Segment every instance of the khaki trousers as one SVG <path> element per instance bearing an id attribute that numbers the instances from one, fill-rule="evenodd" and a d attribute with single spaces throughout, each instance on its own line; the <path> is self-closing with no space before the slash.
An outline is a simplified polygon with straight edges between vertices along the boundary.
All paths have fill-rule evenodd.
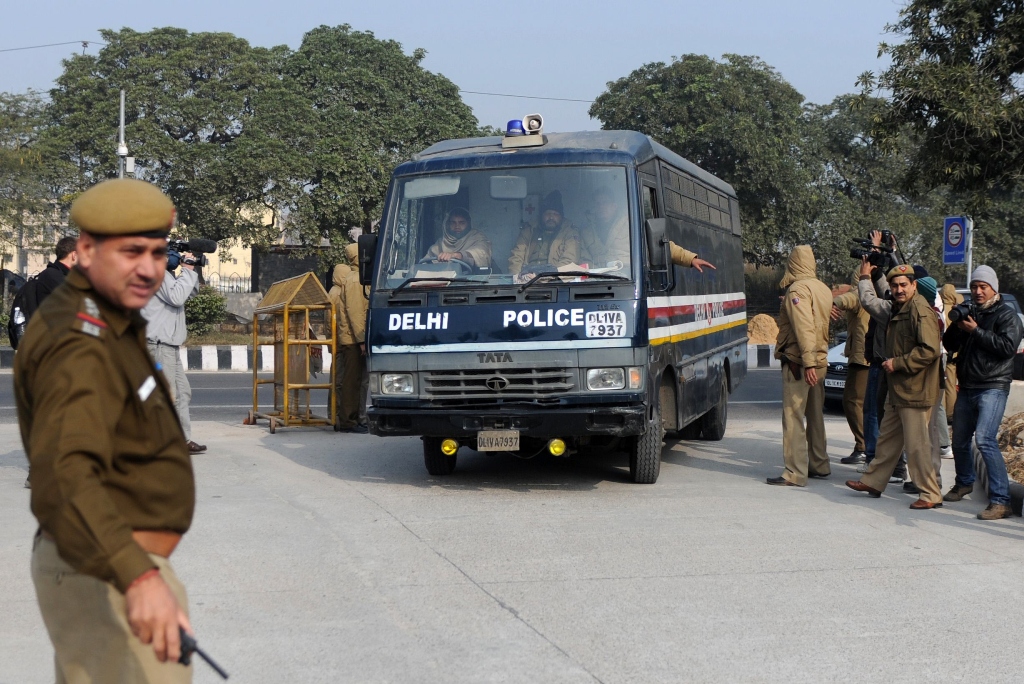
<path id="1" fill-rule="evenodd" d="M 355 427 L 357 423 L 365 424 L 366 420 L 365 408 L 368 379 L 366 360 L 357 344 L 355 345 L 342 345 L 338 347 L 338 357 L 339 365 L 336 372 L 335 383 L 338 409 L 336 422 L 342 430 Z"/>
<path id="2" fill-rule="evenodd" d="M 37 535 L 33 548 L 31 571 L 43 620 L 55 650 L 56 684 L 188 684 L 192 682 L 192 666 L 158 662 L 151 646 L 143 644 L 132 633 L 127 621 L 125 597 L 112 585 L 90 576 L 79 573 L 59 556 L 55 543 Z M 151 554 L 152 559 L 183 610 L 188 613 L 186 592 L 167 559 Z"/>
<path id="3" fill-rule="evenodd" d="M 948 424 L 951 424 L 957 395 L 956 364 L 948 363 L 945 366 L 945 387 L 943 400 Z"/>
<path id="4" fill-rule="evenodd" d="M 907 452 L 908 468 L 912 481 L 920 489 L 920 499 L 939 504 L 942 500 L 936 467 L 939 463 L 937 442 L 932 441 L 935 407 L 919 408 L 895 406 L 889 401 L 881 426 L 874 459 L 859 481 L 879 491 L 884 491 L 903 451 Z"/>
<path id="5" fill-rule="evenodd" d="M 870 367 L 857 364 L 849 364 L 847 372 L 846 383 L 843 395 L 843 406 L 844 412 L 855 441 L 855 451 L 865 451 L 863 406 L 867 389 Z"/>
<path id="6" fill-rule="evenodd" d="M 806 486 L 809 471 L 821 474 L 830 474 L 830 463 L 827 454 L 823 412 L 825 367 L 817 369 L 818 381 L 814 387 L 808 386 L 803 378 L 803 368 L 799 369 L 800 377 L 795 379 L 789 367 L 784 362 L 783 369 L 783 445 L 785 470 L 782 476 L 788 481 L 800 486 Z"/>

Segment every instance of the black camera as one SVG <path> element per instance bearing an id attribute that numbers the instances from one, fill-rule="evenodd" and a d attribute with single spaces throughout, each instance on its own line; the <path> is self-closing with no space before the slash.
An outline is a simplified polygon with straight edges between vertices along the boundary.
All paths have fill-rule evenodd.
<path id="1" fill-rule="evenodd" d="M 181 264 L 203 267 L 209 263 L 204 254 L 217 252 L 218 247 L 217 242 L 212 240 L 195 239 L 185 241 L 175 240 L 168 241 L 168 270 L 174 270 Z M 182 258 L 181 253 L 188 252 L 196 256 L 192 258 Z"/>
<path id="2" fill-rule="evenodd" d="M 976 308 L 973 302 L 963 302 L 952 307 L 948 313 L 948 317 L 951 323 L 954 323 L 969 317 L 977 319 L 976 312 Z"/>
<path id="3" fill-rule="evenodd" d="M 866 257 L 869 263 L 876 267 L 882 266 L 885 263 L 887 255 L 893 252 L 892 244 L 894 235 L 890 230 L 881 230 L 881 244 L 876 246 L 872 242 L 870 238 L 855 238 L 850 240 L 858 247 L 851 248 L 850 257 L 858 260 L 862 260 Z"/>

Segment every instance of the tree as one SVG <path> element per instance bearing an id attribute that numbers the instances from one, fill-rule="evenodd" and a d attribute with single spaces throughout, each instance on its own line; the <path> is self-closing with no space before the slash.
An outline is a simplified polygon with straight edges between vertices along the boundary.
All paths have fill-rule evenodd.
<path id="1" fill-rule="evenodd" d="M 908 181 L 934 187 L 948 184 L 954 192 L 963 193 L 975 211 L 988 201 L 992 189 L 1010 190 L 1024 177 L 1024 51 L 1024 4 L 1016 0 L 913 0 L 901 11 L 899 21 L 886 29 L 906 39 L 900 44 L 882 44 L 879 55 L 888 55 L 892 64 L 876 78 L 870 72 L 860 79 L 867 93 L 875 89 L 889 94 L 889 107 L 877 114 L 876 127 L 883 142 L 892 147 L 898 146 L 907 126 L 918 139 Z"/>
<path id="2" fill-rule="evenodd" d="M 281 83 L 280 68 L 288 48 L 253 48 L 244 40 L 227 33 L 193 33 L 177 28 L 160 28 L 144 34 L 128 29 L 101 32 L 106 45 L 96 56 L 76 55 L 64 61 L 64 70 L 51 93 L 45 144 L 53 153 L 70 196 L 101 179 L 116 176 L 117 106 L 120 88 L 126 91 L 126 140 L 139 168 L 138 175 L 161 186 L 176 204 L 180 221 L 190 235 L 218 239 L 240 236 L 248 243 L 264 244 L 277 236 L 271 229 L 277 205 L 291 194 L 290 179 L 301 160 L 303 101 Z"/>
<path id="3" fill-rule="evenodd" d="M 6 252 L 11 247 L 22 244 L 24 234 L 40 225 L 40 213 L 46 211 L 48 194 L 43 178 L 44 172 L 43 158 L 36 145 L 42 123 L 44 102 L 38 93 L 30 91 L 23 94 L 0 93 L 0 250 Z"/>
<path id="4" fill-rule="evenodd" d="M 338 248 L 346 241 L 344 234 L 351 226 L 369 227 L 381 217 L 387 185 L 393 168 L 427 146 L 444 139 L 476 136 L 477 122 L 469 107 L 462 102 L 456 85 L 443 76 L 426 71 L 421 65 L 426 51 L 417 48 L 408 56 L 394 40 L 379 40 L 370 32 L 353 31 L 348 24 L 335 27 L 321 26 L 305 34 L 300 48 L 285 61 L 283 74 L 290 88 L 309 100 L 309 127 L 314 133 L 303 150 L 304 162 L 290 221 L 306 245 L 316 245 L 325 238 Z"/>
<path id="5" fill-rule="evenodd" d="M 720 63 L 706 56 L 693 54 L 673 59 L 670 64 L 659 62 L 647 64 L 621 79 L 611 82 L 590 108 L 590 116 L 600 120 L 604 129 L 628 129 L 646 133 L 676 152 L 733 185 L 738 194 L 744 228 L 744 256 L 751 262 L 767 265 L 778 263 L 781 244 L 790 244 L 805 223 L 809 198 L 807 191 L 812 175 L 804 165 L 802 154 L 802 105 L 804 98 L 771 67 L 755 57 L 725 55 Z"/>

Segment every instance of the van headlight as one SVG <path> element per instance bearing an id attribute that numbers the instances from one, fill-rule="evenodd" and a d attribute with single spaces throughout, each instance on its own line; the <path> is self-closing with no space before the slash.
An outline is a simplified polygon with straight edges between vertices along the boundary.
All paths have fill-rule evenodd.
<path id="1" fill-rule="evenodd" d="M 592 391 L 613 390 L 623 389 L 625 386 L 625 372 L 623 368 L 596 368 L 587 370 L 587 388 Z"/>
<path id="2" fill-rule="evenodd" d="M 413 378 L 412 374 L 404 373 L 382 373 L 380 383 L 382 393 L 390 395 L 405 394 L 413 394 L 414 391 Z"/>

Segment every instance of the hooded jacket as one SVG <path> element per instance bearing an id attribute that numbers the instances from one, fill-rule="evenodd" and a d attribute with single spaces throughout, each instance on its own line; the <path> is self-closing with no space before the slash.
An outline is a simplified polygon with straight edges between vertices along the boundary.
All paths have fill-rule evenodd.
<path id="1" fill-rule="evenodd" d="M 816 277 L 816 264 L 812 248 L 806 244 L 795 247 L 788 260 L 786 270 L 780 285 L 785 291 L 780 312 L 779 329 L 776 345 L 775 358 L 805 367 L 826 368 L 827 364 L 829 319 L 832 303 L 831 290 Z"/>
<path id="2" fill-rule="evenodd" d="M 462 260 L 477 268 L 489 268 L 491 263 L 492 246 L 483 233 L 470 227 L 460 238 L 452 240 L 446 233 L 429 248 L 425 256 L 431 258 L 436 259 L 438 255 L 445 252 L 451 253 L 462 252 Z"/>
<path id="3" fill-rule="evenodd" d="M 337 264 L 332 275 L 332 287 L 328 294 L 330 300 L 335 308 L 337 323 L 338 345 L 353 345 L 365 343 L 365 326 L 367 310 L 367 301 L 363 294 L 363 289 L 358 279 L 358 273 L 346 264 Z"/>
<path id="4" fill-rule="evenodd" d="M 948 316 L 950 310 L 956 305 L 962 303 L 964 299 L 963 295 L 957 292 L 955 286 L 950 283 L 946 283 L 938 292 L 942 302 L 943 314 L 946 329 L 950 328 Z"/>

